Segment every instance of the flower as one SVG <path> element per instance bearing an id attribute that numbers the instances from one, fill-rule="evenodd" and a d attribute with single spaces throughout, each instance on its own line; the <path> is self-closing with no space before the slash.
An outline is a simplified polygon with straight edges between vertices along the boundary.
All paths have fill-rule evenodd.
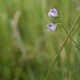
<path id="1" fill-rule="evenodd" d="M 51 17 L 57 17 L 58 15 L 58 13 L 56 9 L 54 8 L 52 9 L 50 9 L 49 13 L 48 11 L 48 16 Z"/>
<path id="2" fill-rule="evenodd" d="M 48 23 L 50 24 L 47 24 L 48 31 L 55 31 L 57 25 L 52 23 Z"/>

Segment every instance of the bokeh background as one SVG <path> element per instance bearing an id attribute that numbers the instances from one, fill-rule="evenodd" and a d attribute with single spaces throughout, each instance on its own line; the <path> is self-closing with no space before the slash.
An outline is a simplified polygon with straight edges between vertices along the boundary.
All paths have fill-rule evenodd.
<path id="1" fill-rule="evenodd" d="M 61 47 L 67 36 L 67 35 L 64 30 L 59 24 L 54 32 L 48 32 L 47 29 L 47 24 L 51 22 L 56 23 L 60 23 L 62 21 L 67 31 L 69 32 L 73 24 L 80 13 L 80 0 L 0 0 L 0 80 L 43 80 L 47 73 L 50 65 L 54 59 Z M 69 38 L 67 42 L 60 54 L 52 70 L 51 71 L 49 76 L 47 80 L 80 80 L 80 51 L 76 46 L 71 40 Z M 79 46 L 80 48 L 80 20 L 79 20 L 76 25 L 76 27 L 73 32 L 71 36 L 76 42 Z M 47 16 L 49 10 L 54 7 L 58 10 L 59 16 L 60 18 L 53 19 Z"/>

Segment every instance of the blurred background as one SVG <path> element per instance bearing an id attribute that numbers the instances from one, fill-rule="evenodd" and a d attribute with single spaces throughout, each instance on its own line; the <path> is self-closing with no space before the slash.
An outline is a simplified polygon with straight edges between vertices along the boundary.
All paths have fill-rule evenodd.
<path id="1" fill-rule="evenodd" d="M 54 32 L 48 32 L 47 29 L 47 24 L 51 22 L 56 23 L 60 23 L 61 21 L 61 19 L 63 23 L 68 32 L 70 31 L 71 27 L 80 13 L 80 0 L 0 0 L 0 80 L 43 80 L 46 75 L 50 65 L 60 49 L 67 36 L 67 35 L 64 30 L 59 24 Z M 55 65 L 51 71 L 49 76 L 47 80 L 80 80 L 80 50 L 74 46 L 77 46 L 70 40 L 72 39 L 68 39 L 68 40 L 62 51 L 59 56 Z M 76 27 L 73 32 L 71 36 L 76 42 L 79 46 L 80 48 L 80 19 L 77 23 Z M 56 8 L 58 11 L 60 18 L 53 19 L 47 16 L 48 13 L 51 8 Z"/>

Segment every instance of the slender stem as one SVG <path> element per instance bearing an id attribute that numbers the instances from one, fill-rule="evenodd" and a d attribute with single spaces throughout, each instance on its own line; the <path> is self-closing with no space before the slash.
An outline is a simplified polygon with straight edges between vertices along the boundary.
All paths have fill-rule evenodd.
<path id="1" fill-rule="evenodd" d="M 75 26 L 78 21 L 80 17 L 80 16 L 79 14 L 78 18 L 77 18 L 72 26 L 71 30 L 70 30 L 69 34 L 63 44 L 61 48 L 57 54 L 55 58 L 52 62 L 52 64 L 51 64 L 49 69 L 46 75 L 43 80 L 47 80 L 51 71 L 55 64 L 61 52 L 65 45 L 67 41 L 70 36 L 69 35 L 71 35 L 72 31 L 74 30 Z"/>
<path id="2" fill-rule="evenodd" d="M 78 46 L 78 45 L 74 40 L 69 34 L 63 24 L 60 23 L 67 34 L 75 44 L 78 49 L 80 49 Z"/>
<path id="3" fill-rule="evenodd" d="M 59 17 L 61 22 L 62 23 L 57 23 L 60 24 L 61 24 L 63 28 L 67 34 L 75 44 L 78 49 L 80 49 L 78 46 L 79 46 L 74 40 L 71 36 L 71 34 L 70 36 L 66 29 L 64 25 L 63 24 L 62 19 L 61 21 L 61 17 Z"/>

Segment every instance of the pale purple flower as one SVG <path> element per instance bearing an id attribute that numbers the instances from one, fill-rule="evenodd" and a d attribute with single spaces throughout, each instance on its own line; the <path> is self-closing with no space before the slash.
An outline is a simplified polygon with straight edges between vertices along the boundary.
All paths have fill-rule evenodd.
<path id="1" fill-rule="evenodd" d="M 52 23 L 48 23 L 50 24 L 47 24 L 48 31 L 55 31 L 57 25 Z"/>
<path id="2" fill-rule="evenodd" d="M 57 17 L 58 15 L 58 13 L 56 9 L 54 8 L 52 9 L 50 9 L 49 13 L 48 11 L 48 16 L 51 17 Z"/>

